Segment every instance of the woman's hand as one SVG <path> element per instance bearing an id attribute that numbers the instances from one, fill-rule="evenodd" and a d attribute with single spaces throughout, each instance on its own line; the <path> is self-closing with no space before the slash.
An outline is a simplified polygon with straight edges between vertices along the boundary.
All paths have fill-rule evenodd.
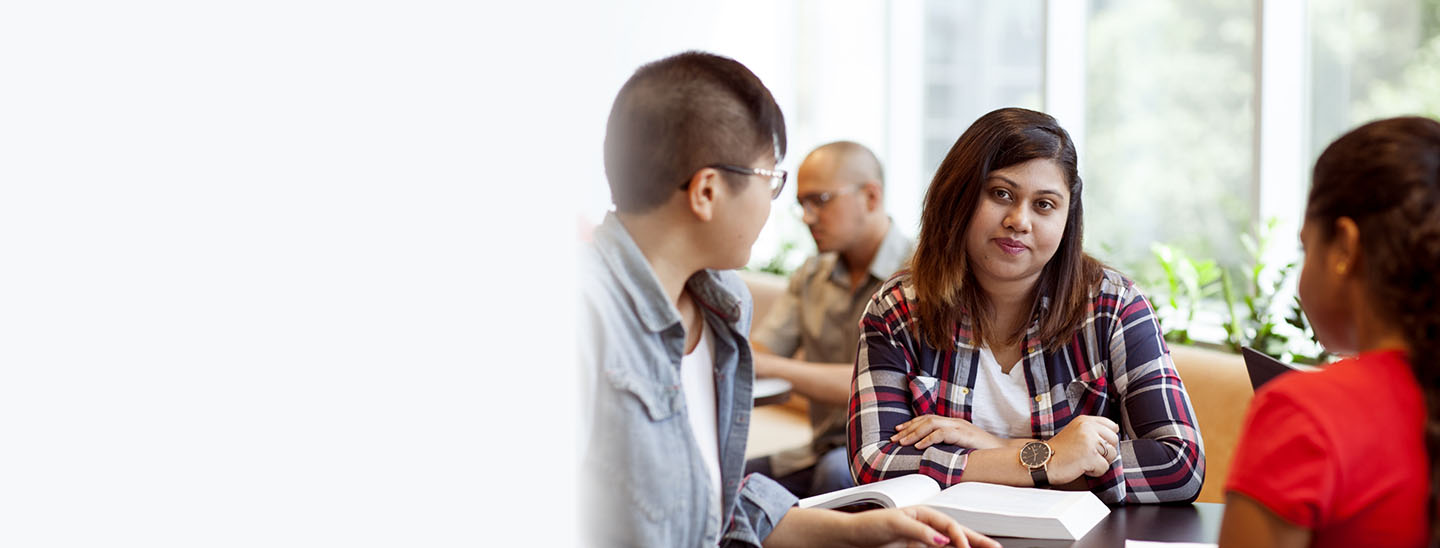
<path id="1" fill-rule="evenodd" d="M 889 439 L 902 445 L 914 445 L 916 449 L 922 450 L 939 443 L 952 444 L 975 450 L 999 448 L 1005 446 L 1005 440 L 991 434 L 963 419 L 926 414 L 897 425 L 897 433 Z"/>
<path id="2" fill-rule="evenodd" d="M 1047 467 L 1050 484 L 1068 483 L 1084 476 L 1097 477 L 1106 473 L 1114 459 L 1118 457 L 1119 440 L 1117 424 L 1105 417 L 1085 415 L 1075 418 L 1048 442 L 1055 453 Z"/>
<path id="3" fill-rule="evenodd" d="M 962 526 L 946 515 L 927 507 L 915 506 L 906 508 L 866 511 L 851 515 L 848 531 L 833 545 L 858 547 L 889 546 L 903 547 L 914 545 L 1000 548 L 1000 543 Z"/>

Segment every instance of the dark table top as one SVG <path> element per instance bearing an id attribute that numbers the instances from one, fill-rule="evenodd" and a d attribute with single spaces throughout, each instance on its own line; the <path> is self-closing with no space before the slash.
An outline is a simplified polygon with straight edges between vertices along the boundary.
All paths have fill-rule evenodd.
<path id="1" fill-rule="evenodd" d="M 1007 538 L 996 538 L 1005 548 L 1047 548 L 1072 546 L 1076 548 L 1098 548 L 1123 547 L 1127 539 L 1152 541 L 1214 543 L 1218 541 L 1220 524 L 1224 508 L 1224 504 L 1208 503 L 1197 503 L 1189 505 L 1168 505 L 1138 504 L 1114 508 L 1110 515 L 1079 540 L 1074 542 L 1066 541 Z"/>

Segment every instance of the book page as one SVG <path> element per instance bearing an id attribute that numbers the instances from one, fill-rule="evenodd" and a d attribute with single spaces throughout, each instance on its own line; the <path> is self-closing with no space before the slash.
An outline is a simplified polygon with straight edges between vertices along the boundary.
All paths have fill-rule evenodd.
<path id="1" fill-rule="evenodd" d="M 962 483 L 945 489 L 925 503 L 930 505 L 943 506 L 986 513 L 1007 515 L 1057 517 L 1080 495 L 1091 495 L 1087 492 L 1069 492 L 1044 489 L 1024 488 L 982 483 Z"/>
<path id="2" fill-rule="evenodd" d="M 872 501 L 886 507 L 900 507 L 918 504 L 935 495 L 939 490 L 939 485 L 932 478 L 919 474 L 912 474 L 845 489 L 804 499 L 799 502 L 800 508 L 835 508 L 858 502 Z"/>

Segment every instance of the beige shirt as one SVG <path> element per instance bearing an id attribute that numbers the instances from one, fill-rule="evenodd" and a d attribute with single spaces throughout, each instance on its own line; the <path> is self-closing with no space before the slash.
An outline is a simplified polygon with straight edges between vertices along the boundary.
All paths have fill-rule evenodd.
<path id="1" fill-rule="evenodd" d="M 777 300 L 752 336 L 753 341 L 762 344 L 777 355 L 792 357 L 802 349 L 805 361 L 827 363 L 854 363 L 860 336 L 859 323 L 867 305 L 879 287 L 908 261 L 914 250 L 914 242 L 900 232 L 892 221 L 868 269 L 869 275 L 855 291 L 851 291 L 849 273 L 837 252 L 824 253 L 809 259 L 792 274 L 787 292 Z M 813 465 L 819 455 L 833 448 L 845 446 L 846 410 L 842 407 L 812 403 L 809 407 L 814 439 L 809 446 L 771 456 L 772 473 L 779 476 Z"/>

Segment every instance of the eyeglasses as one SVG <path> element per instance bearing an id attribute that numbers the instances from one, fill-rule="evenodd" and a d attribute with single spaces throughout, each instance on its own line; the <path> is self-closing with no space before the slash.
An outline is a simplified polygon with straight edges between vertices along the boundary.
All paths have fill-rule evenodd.
<path id="1" fill-rule="evenodd" d="M 808 194 L 801 196 L 797 196 L 798 206 L 797 211 L 802 217 L 806 214 L 812 212 L 818 212 L 819 209 L 838 196 L 857 190 L 867 184 L 862 182 L 837 190 Z"/>
<path id="2" fill-rule="evenodd" d="M 723 170 L 742 175 L 751 175 L 767 177 L 769 180 L 771 200 L 777 198 L 780 194 L 788 177 L 788 173 L 784 170 L 775 170 L 747 167 L 729 164 L 711 164 L 703 167 Z M 687 180 L 679 188 L 687 189 L 691 181 Z"/>

